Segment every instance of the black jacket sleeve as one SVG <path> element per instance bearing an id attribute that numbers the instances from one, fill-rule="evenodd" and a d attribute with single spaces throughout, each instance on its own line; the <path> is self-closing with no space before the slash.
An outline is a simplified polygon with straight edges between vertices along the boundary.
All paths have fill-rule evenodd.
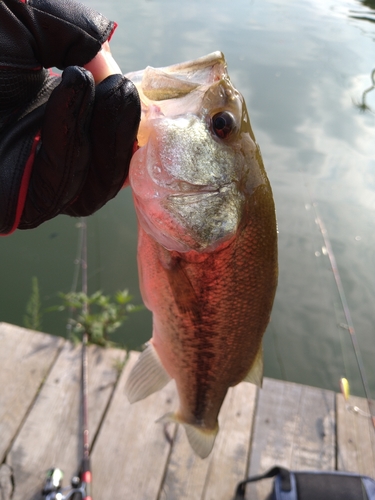
<path id="1" fill-rule="evenodd" d="M 18 227 L 22 229 L 32 228 L 61 213 L 77 216 L 91 214 L 116 195 L 126 178 L 140 120 L 140 106 L 137 92 L 133 84 L 121 75 L 113 75 L 96 87 L 91 74 L 81 67 L 93 58 L 113 32 L 115 24 L 93 10 L 70 0 L 1 0 L 0 5 L 0 234 L 8 234 Z M 51 75 L 46 68 L 57 67 L 64 70 L 62 78 Z"/>
<path id="2" fill-rule="evenodd" d="M 115 27 L 115 23 L 108 20 L 102 15 L 83 5 L 70 0 L 30 0 L 26 1 L 16 0 L 1 0 L 0 5 L 0 27 L 1 31 L 0 44 L 0 65 L 4 66 L 28 69 L 34 69 L 41 66 L 46 68 L 55 67 L 62 69 L 72 65 L 82 66 L 91 60 L 100 49 L 102 44 L 109 38 Z"/>

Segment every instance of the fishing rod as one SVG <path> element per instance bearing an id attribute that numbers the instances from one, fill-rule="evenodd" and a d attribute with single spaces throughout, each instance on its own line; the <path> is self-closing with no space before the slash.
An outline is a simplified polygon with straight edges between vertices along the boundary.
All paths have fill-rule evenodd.
<path id="1" fill-rule="evenodd" d="M 81 485 L 83 485 L 85 490 L 85 495 L 81 496 L 83 500 L 92 500 L 91 493 L 91 483 L 92 477 L 90 459 L 89 437 L 88 414 L 88 343 L 89 337 L 86 328 L 83 333 L 82 342 L 82 361 L 81 365 L 82 369 L 82 424 L 83 452 L 81 470 Z M 85 219 L 81 217 L 82 245 L 82 256 L 81 260 L 82 280 L 82 291 L 87 298 L 88 291 L 87 266 L 87 227 Z M 85 300 L 83 307 L 84 316 L 87 316 L 88 312 L 88 302 Z"/>
<path id="2" fill-rule="evenodd" d="M 85 329 L 82 336 L 81 357 L 81 396 L 82 426 L 81 430 L 82 436 L 82 454 L 80 476 L 74 476 L 71 480 L 71 487 L 62 488 L 63 471 L 57 468 L 52 468 L 48 470 L 45 483 L 42 492 L 43 500 L 66 500 L 71 499 L 88 500 L 92 500 L 91 491 L 92 475 L 91 471 L 89 439 L 88 412 L 88 344 L 89 336 Z M 87 270 L 87 227 L 85 219 L 81 217 L 80 228 L 80 256 L 79 260 L 81 269 L 82 285 L 82 293 L 87 296 L 88 287 Z M 88 305 L 86 300 L 83 306 L 83 312 L 86 317 L 88 311 Z"/>
<path id="3" fill-rule="evenodd" d="M 374 429 L 375 431 L 375 415 L 372 411 L 372 406 L 369 387 L 364 364 L 360 349 L 356 332 L 354 326 L 341 279 L 336 260 L 326 228 L 317 210 L 317 203 L 313 201 L 312 205 L 315 213 L 316 221 L 322 235 L 327 253 L 333 273 L 346 321 L 347 328 L 350 334 L 351 341 L 353 346 L 354 352 L 365 394 L 369 410 L 369 415 Z M 342 389 L 343 395 L 347 392 Z M 346 379 L 342 379 L 341 383 Z"/>

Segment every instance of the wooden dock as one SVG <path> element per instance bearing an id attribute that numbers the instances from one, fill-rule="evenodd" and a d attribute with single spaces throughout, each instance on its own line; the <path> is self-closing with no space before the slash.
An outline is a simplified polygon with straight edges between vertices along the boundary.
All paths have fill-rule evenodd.
<path id="1" fill-rule="evenodd" d="M 89 346 L 89 418 L 92 448 L 93 500 L 231 500 L 237 483 L 250 474 L 260 473 L 275 465 L 286 466 L 296 470 L 309 469 L 357 471 L 375 478 L 375 434 L 368 418 L 346 409 L 342 396 L 329 391 L 266 378 L 262 390 L 243 382 L 229 391 L 219 417 L 220 431 L 212 453 L 207 459 L 201 460 L 192 453 L 182 428 L 170 425 L 166 428 L 154 421 L 177 406 L 177 395 L 172 382 L 164 390 L 130 406 L 124 393 L 124 383 L 138 355 L 132 351 L 127 358 L 125 351 Z M 0 500 L 38 500 L 45 477 L 45 471 L 51 467 L 58 467 L 65 471 L 64 485 L 68 486 L 71 478 L 79 468 L 81 452 L 80 433 L 80 348 L 62 339 L 0 322 Z M 247 500 L 265 500 L 272 484 L 268 480 L 255 486 L 247 486 Z M 365 399 L 352 397 L 351 403 L 367 412 Z"/>

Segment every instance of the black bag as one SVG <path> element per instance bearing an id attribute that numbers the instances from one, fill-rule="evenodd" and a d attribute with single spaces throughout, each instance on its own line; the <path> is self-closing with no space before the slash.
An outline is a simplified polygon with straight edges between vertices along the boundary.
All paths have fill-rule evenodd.
<path id="1" fill-rule="evenodd" d="M 275 477 L 272 494 L 268 497 L 268 500 L 375 500 L 375 480 L 369 477 L 351 473 L 335 471 L 290 471 L 281 467 L 274 467 L 264 474 L 256 476 L 250 477 L 238 484 L 234 500 L 244 500 L 246 484 L 252 482 L 267 478 Z"/>

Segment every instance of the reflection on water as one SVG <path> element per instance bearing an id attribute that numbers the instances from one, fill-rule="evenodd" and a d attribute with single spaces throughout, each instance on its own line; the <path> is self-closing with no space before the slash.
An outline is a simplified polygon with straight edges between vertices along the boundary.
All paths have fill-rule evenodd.
<path id="1" fill-rule="evenodd" d="M 358 9 L 358 10 L 354 8 L 350 9 L 350 12 L 349 17 L 362 21 L 368 21 L 374 23 L 375 23 L 375 15 L 373 11 L 374 9 L 375 11 L 375 1 L 373 0 L 360 0 L 360 3 L 364 6 L 369 8 L 367 9 Z"/>
<path id="2" fill-rule="evenodd" d="M 363 6 L 368 7 L 366 10 L 362 9 L 358 10 L 354 8 L 355 9 L 350 9 L 349 17 L 356 20 L 361 21 L 367 21 L 375 24 L 375 12 L 373 12 L 375 9 L 375 0 L 360 0 Z M 370 111 L 375 113 L 375 108 L 371 108 L 367 103 L 367 94 L 371 92 L 375 91 L 375 69 L 372 70 L 371 77 L 372 84 L 370 87 L 363 91 L 361 101 L 355 103 L 358 108 L 362 111 Z M 373 35 L 373 32 L 370 34 Z"/>
<path id="3" fill-rule="evenodd" d="M 147 65 L 160 66 L 195 58 L 216 50 L 225 52 L 232 81 L 244 95 L 274 191 L 279 226 L 280 280 L 271 322 L 265 337 L 265 375 L 338 390 L 340 376 L 348 378 L 355 393 L 362 394 L 361 384 L 339 296 L 312 207 L 315 202 L 325 226 L 335 255 L 374 397 L 375 323 L 374 292 L 375 260 L 375 150 L 373 143 L 375 124 L 375 91 L 369 90 L 373 83 L 374 59 L 374 2 L 308 0 L 299 3 L 282 0 L 191 1 L 179 3 L 169 0 L 140 0 L 136 2 L 86 0 L 86 2 L 120 24 L 112 43 L 113 51 L 124 72 L 143 68 Z M 57 303 L 56 291 L 69 291 L 73 275 L 78 233 L 75 220 L 61 217 L 31 232 L 19 232 L 0 241 L 0 256 L 3 267 L 1 286 L 0 320 L 21 324 L 30 290 L 32 276 L 38 276 L 43 302 L 46 307 Z M 89 292 L 101 288 L 108 294 L 127 286 L 140 302 L 136 269 L 136 222 L 129 190 L 125 190 L 89 221 Z M 151 336 L 151 316 L 147 311 L 131 316 L 117 339 L 121 342 L 135 348 Z M 43 330 L 64 335 L 65 326 L 58 313 L 44 316 Z"/>
<path id="4" fill-rule="evenodd" d="M 355 103 L 358 108 L 362 111 L 364 112 L 366 111 L 370 111 L 374 112 L 374 111 L 367 103 L 367 94 L 375 90 L 375 69 L 371 72 L 371 77 L 372 85 L 363 92 L 361 102 L 359 102 Z"/>

